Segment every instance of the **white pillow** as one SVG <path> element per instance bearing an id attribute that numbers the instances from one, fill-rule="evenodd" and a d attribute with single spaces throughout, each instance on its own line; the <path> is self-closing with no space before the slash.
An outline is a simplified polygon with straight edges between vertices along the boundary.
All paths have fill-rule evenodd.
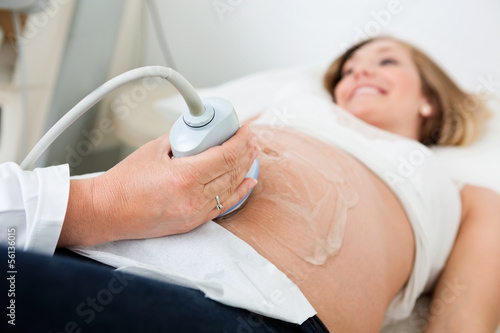
<path id="1" fill-rule="evenodd" d="M 202 98 L 213 96 L 225 98 L 232 102 L 240 120 L 242 122 L 256 115 L 267 106 L 272 105 L 276 101 L 301 94 L 314 94 L 331 101 L 331 96 L 323 89 L 322 80 L 328 64 L 318 64 L 306 66 L 261 72 L 228 82 L 218 86 L 198 90 Z M 488 103 L 494 113 L 493 118 L 489 121 L 484 134 L 479 140 L 467 147 L 438 147 L 432 148 L 448 169 L 452 178 L 461 182 L 487 187 L 500 192 L 500 103 Z M 154 105 L 159 112 L 173 123 L 185 109 L 186 105 L 179 94 L 165 99 L 157 101 Z"/>

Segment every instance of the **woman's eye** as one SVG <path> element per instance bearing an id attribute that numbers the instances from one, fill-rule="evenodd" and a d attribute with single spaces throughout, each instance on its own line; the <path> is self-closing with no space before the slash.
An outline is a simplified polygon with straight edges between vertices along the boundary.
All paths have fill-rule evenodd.
<path id="1" fill-rule="evenodd" d="M 384 59 L 379 63 L 382 65 L 396 64 L 397 62 L 393 59 L 387 58 L 389 59 Z"/>
<path id="2" fill-rule="evenodd" d="M 350 68 L 342 72 L 342 77 L 347 76 L 345 75 L 349 75 L 351 74 L 353 70 Z"/>

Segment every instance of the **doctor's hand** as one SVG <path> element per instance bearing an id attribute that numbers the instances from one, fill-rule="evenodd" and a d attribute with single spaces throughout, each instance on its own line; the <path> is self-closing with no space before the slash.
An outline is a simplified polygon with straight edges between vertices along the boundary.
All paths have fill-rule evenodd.
<path id="1" fill-rule="evenodd" d="M 171 158 L 171 148 L 168 134 L 146 144 L 104 174 L 94 178 L 71 180 L 69 202 L 58 246 L 91 245 L 104 242 L 127 239 L 150 238 L 187 232 L 224 212 L 241 200 L 256 183 L 254 179 L 245 177 L 259 151 L 256 145 L 256 139 L 249 126 L 242 126 L 232 138 L 220 146 L 213 147 L 198 155 L 180 158 Z M 217 203 L 215 196 L 219 196 L 223 209 L 219 211 L 216 207 Z"/>

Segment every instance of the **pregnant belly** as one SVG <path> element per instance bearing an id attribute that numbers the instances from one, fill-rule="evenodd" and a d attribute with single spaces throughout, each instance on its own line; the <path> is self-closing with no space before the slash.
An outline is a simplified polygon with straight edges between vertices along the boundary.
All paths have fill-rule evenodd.
<path id="1" fill-rule="evenodd" d="M 272 140 L 259 140 L 261 153 L 258 159 L 260 165 L 259 184 L 254 190 L 245 208 L 232 217 L 220 224 L 232 231 L 236 231 L 242 236 L 250 237 L 255 240 L 271 236 L 277 245 L 286 249 L 298 258 L 313 265 L 323 265 L 329 256 L 335 255 L 341 247 L 348 210 L 356 206 L 358 202 L 359 194 L 355 187 L 359 181 L 358 163 L 351 157 L 339 150 L 303 134 L 281 131 L 274 131 Z"/>
<path id="2" fill-rule="evenodd" d="M 402 257 L 399 269 L 403 271 L 398 275 L 389 268 L 382 275 L 394 275 L 389 279 L 398 279 L 386 302 L 400 289 L 410 272 L 413 249 L 413 238 L 409 222 L 397 199 L 384 183 L 360 162 L 344 151 L 304 134 L 289 130 L 273 130 L 255 126 L 254 133 L 266 133 L 272 135 L 258 135 L 258 143 L 262 151 L 258 158 L 260 166 L 259 181 L 243 208 L 235 214 L 219 221 L 219 224 L 249 244 L 279 268 L 298 285 L 317 310 L 325 305 L 322 281 L 326 283 L 340 276 L 339 270 L 342 260 L 335 264 L 342 251 L 349 257 L 349 250 L 344 250 L 345 235 L 351 223 L 358 232 L 351 238 L 354 245 L 360 241 L 359 249 L 366 248 L 366 241 L 376 236 L 382 247 L 387 247 L 383 241 L 396 231 L 397 236 L 408 245 L 398 250 L 405 251 L 406 264 Z M 393 249 L 384 248 L 373 252 L 384 256 Z M 395 258 L 382 258 L 381 262 Z M 400 246 L 392 242 L 391 246 Z M 403 257 L 402 251 L 397 256 Z"/>

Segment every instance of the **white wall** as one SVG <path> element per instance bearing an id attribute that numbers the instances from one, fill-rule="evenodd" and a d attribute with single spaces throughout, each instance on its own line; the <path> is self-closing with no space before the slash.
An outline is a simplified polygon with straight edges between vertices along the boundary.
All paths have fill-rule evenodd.
<path id="1" fill-rule="evenodd" d="M 198 87 L 214 85 L 252 72 L 307 63 L 328 62 L 345 48 L 362 37 L 382 33 L 387 33 L 414 43 L 436 59 L 461 85 L 468 89 L 474 89 L 490 76 L 494 82 L 500 82 L 500 2 L 493 0 L 436 0 L 369 0 L 347 1 L 315 0 L 155 0 L 161 14 L 163 29 L 177 69 Z M 142 64 L 166 64 L 157 47 L 154 33 L 149 25 L 147 29 L 147 42 Z"/>

